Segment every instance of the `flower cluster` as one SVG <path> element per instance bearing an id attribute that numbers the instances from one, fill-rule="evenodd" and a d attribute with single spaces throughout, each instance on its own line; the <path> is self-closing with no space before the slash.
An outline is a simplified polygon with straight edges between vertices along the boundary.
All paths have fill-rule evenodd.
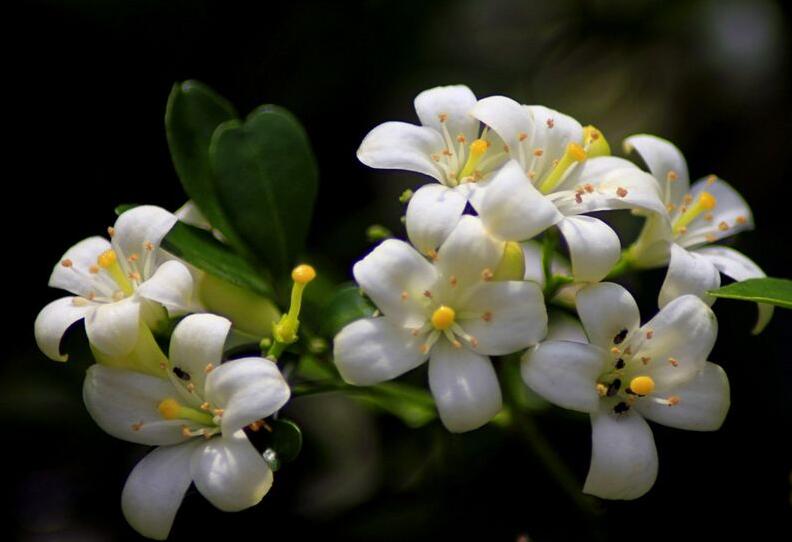
<path id="1" fill-rule="evenodd" d="M 290 399 L 290 389 L 274 361 L 257 356 L 226 360 L 225 347 L 233 323 L 227 318 L 204 312 L 195 288 L 203 273 L 161 249 L 161 241 L 178 220 L 174 214 L 156 206 L 140 206 L 123 213 L 109 230 L 110 241 L 100 237 L 90 237 L 69 249 L 51 273 L 50 285 L 76 294 L 51 302 L 37 316 L 34 333 L 41 350 L 53 360 L 67 361 L 60 348 L 63 336 L 72 325 L 82 320 L 96 363 L 87 370 L 82 394 L 89 414 L 105 432 L 129 442 L 158 446 L 133 469 L 122 492 L 122 509 L 128 521 L 139 533 L 154 539 L 166 539 L 188 486 L 192 483 L 216 507 L 227 512 L 240 510 L 257 504 L 272 486 L 272 468 L 246 437 L 245 428 L 257 430 Z M 180 318 L 170 335 L 168 356 L 161 350 L 155 337 L 163 334 L 174 317 Z M 303 286 L 313 277 L 298 277 Z"/>
<path id="2" fill-rule="evenodd" d="M 82 395 L 89 414 L 103 430 L 119 439 L 155 447 L 131 472 L 122 491 L 122 510 L 130 525 L 149 538 L 166 539 L 190 484 L 220 510 L 237 511 L 257 504 L 272 486 L 274 470 L 297 455 L 302 442 L 298 427 L 278 413 L 292 397 L 302 394 L 355 389 L 350 395 L 377 405 L 375 391 L 388 390 L 390 401 L 421 403 L 451 432 L 470 432 L 496 419 L 514 424 L 501 368 L 512 363 L 514 380 L 557 406 L 591 415 L 592 457 L 584 492 L 610 499 L 634 499 L 646 493 L 656 480 L 658 460 L 654 440 L 646 420 L 688 430 L 707 431 L 719 429 L 729 408 L 729 384 L 723 368 L 707 360 L 718 334 L 711 292 L 720 286 L 721 273 L 737 281 L 765 276 L 758 266 L 739 252 L 712 243 L 753 226 L 751 210 L 731 185 L 712 175 L 690 185 L 685 160 L 673 144 L 648 134 L 629 137 L 623 147 L 638 154 L 649 171 L 614 155 L 602 131 L 544 106 L 526 106 L 500 95 L 478 100 L 465 85 L 424 90 L 414 101 L 420 125 L 388 121 L 369 132 L 356 154 L 369 167 L 413 171 L 437 181 L 405 194 L 407 241 L 387 237 L 352 268 L 359 289 L 327 285 L 326 298 L 342 300 L 351 289 L 354 308 L 312 307 L 300 333 L 303 292 L 317 274 L 309 264 L 291 269 L 291 295 L 283 288 L 290 265 L 302 252 L 316 190 L 316 168 L 303 129 L 287 111 L 267 106 L 254 111 L 243 123 L 223 100 L 195 81 L 174 86 L 166 119 L 172 158 L 191 201 L 175 214 L 150 204 L 128 208 L 108 230 L 109 238 L 91 237 L 69 248 L 52 270 L 49 285 L 72 293 L 45 306 L 35 320 L 35 338 L 42 352 L 54 361 L 67 361 L 64 337 L 76 327 L 84 328 L 93 363 L 86 371 Z M 658 312 L 643 325 L 633 295 L 611 280 L 628 271 L 668 266 L 658 298 Z M 627 210 L 644 221 L 641 233 L 626 249 L 612 227 L 591 212 Z M 383 385 L 428 362 L 428 390 Z M 772 305 L 760 303 L 757 333 L 771 320 Z M 290 437 L 276 437 L 279 428 L 289 427 Z"/>
<path id="3" fill-rule="evenodd" d="M 637 151 L 650 171 L 646 172 L 628 159 L 613 157 L 603 132 L 543 106 L 526 106 L 502 95 L 478 99 L 462 85 L 432 88 L 416 96 L 415 109 L 421 125 L 389 121 L 374 128 L 364 139 L 357 154 L 362 163 L 375 168 L 408 170 L 437 180 L 418 189 L 409 200 L 405 218 L 410 244 L 389 238 L 353 267 L 355 280 L 380 311 L 378 315 L 348 324 L 335 338 L 335 361 L 343 378 L 351 384 L 369 385 L 392 379 L 429 360 L 428 379 L 442 422 L 453 433 L 476 429 L 494 418 L 502 408 L 501 389 L 490 357 L 522 352 L 522 378 L 536 393 L 559 406 L 591 414 L 593 433 L 592 462 L 584 491 L 604 498 L 633 499 L 651 489 L 657 473 L 657 453 L 646 419 L 687 430 L 715 430 L 722 424 L 729 406 L 729 385 L 723 369 L 707 360 L 718 331 L 708 291 L 720 285 L 719 271 L 737 280 L 765 276 L 756 264 L 734 249 L 707 245 L 753 225 L 749 207 L 733 188 L 713 175 L 690 186 L 685 160 L 673 144 L 650 135 L 628 137 L 624 149 Z M 660 312 L 642 327 L 637 306 L 627 289 L 602 279 L 627 270 L 669 265 L 659 297 Z M 627 210 L 646 219 L 641 235 L 624 251 L 615 230 L 590 212 Z M 559 302 L 575 309 L 578 317 L 548 317 L 545 302 Z M 572 268 L 568 268 L 553 255 L 556 230 L 565 239 Z M 770 319 L 772 307 L 761 305 L 757 333 Z M 532 239 L 544 233 L 541 247 Z"/>

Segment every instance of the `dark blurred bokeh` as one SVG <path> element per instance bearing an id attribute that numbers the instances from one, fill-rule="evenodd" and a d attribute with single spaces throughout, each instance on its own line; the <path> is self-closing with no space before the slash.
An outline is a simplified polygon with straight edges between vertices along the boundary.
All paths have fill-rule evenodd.
<path id="1" fill-rule="evenodd" d="M 120 492 L 125 476 L 147 449 L 118 441 L 99 431 L 84 411 L 79 393 L 85 362 L 53 363 L 36 351 L 31 325 L 40 307 L 60 294 L 45 287 L 51 267 L 70 244 L 102 231 L 114 220 L 113 207 L 122 202 L 149 202 L 176 209 L 185 199 L 170 163 L 163 127 L 164 104 L 173 82 L 193 77 L 208 83 L 245 111 L 265 101 L 284 105 L 304 122 L 318 156 L 322 183 L 310 246 L 333 262 L 320 271 L 344 280 L 353 261 L 367 250 L 364 228 L 382 222 L 401 234 L 399 192 L 422 182 L 409 174 L 373 172 L 357 162 L 354 151 L 367 131 L 384 120 L 414 120 L 411 98 L 425 87 L 464 81 L 480 96 L 498 93 L 559 109 L 603 130 L 617 153 L 624 135 L 646 131 L 672 139 L 685 151 L 693 178 L 716 172 L 739 189 L 754 208 L 758 230 L 742 235 L 734 244 L 775 276 L 790 276 L 791 133 L 790 3 L 769 1 L 519 1 L 515 0 L 308 2 L 54 0 L 24 3 L 7 23 L 23 35 L 5 50 L 8 133 L 4 226 L 6 237 L 4 347 L 0 364 L 0 420 L 4 456 L 2 532 L 24 541 L 137 540 L 120 513 Z M 781 310 L 761 337 L 749 336 L 755 310 L 749 305 L 721 300 L 716 306 L 721 332 L 712 359 L 725 366 L 732 384 L 732 409 L 721 432 L 703 434 L 654 427 L 660 458 L 660 478 L 651 494 L 634 502 L 603 502 L 578 495 L 588 466 L 590 432 L 587 419 L 551 409 L 539 415 L 521 436 L 490 427 L 461 437 L 447 434 L 437 423 L 415 431 L 339 397 L 295 401 L 290 414 L 304 426 L 307 442 L 302 457 L 276 474 L 275 487 L 259 506 L 239 514 L 220 514 L 193 490 L 177 515 L 172 540 L 232 539 L 457 540 L 605 540 L 627 538 L 666 540 L 718 539 L 740 530 L 755 540 L 789 539 L 792 406 L 791 314 Z M 572 492 L 561 488 L 525 435 L 543 432 L 549 452 L 568 465 Z M 642 302 L 645 317 L 651 313 L 663 274 L 657 271 L 629 285 Z"/>

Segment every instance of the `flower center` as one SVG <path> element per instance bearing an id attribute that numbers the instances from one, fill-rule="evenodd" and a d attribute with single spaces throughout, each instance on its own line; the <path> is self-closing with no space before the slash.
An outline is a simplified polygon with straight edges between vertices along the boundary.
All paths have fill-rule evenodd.
<path id="1" fill-rule="evenodd" d="M 545 194 L 552 192 L 558 185 L 563 178 L 568 169 L 576 163 L 585 161 L 587 157 L 587 152 L 579 143 L 570 142 L 567 146 L 565 153 L 558 161 L 539 187 L 541 192 Z"/>
<path id="2" fill-rule="evenodd" d="M 443 305 L 434 311 L 431 318 L 431 322 L 436 330 L 443 331 L 450 329 L 454 325 L 456 313 L 453 308 Z"/>
<path id="3" fill-rule="evenodd" d="M 97 261 L 98 266 L 106 271 L 121 290 L 124 296 L 130 296 L 134 291 L 134 287 L 124 272 L 119 263 L 115 250 L 109 249 L 98 256 Z"/>
<path id="4" fill-rule="evenodd" d="M 491 143 L 487 138 L 488 129 L 485 127 L 480 136 L 468 144 L 465 135 L 461 133 L 452 138 L 447 127 L 447 115 L 441 113 L 439 117 L 442 128 L 442 134 L 446 147 L 439 152 L 431 155 L 432 158 L 445 173 L 446 185 L 453 187 L 465 182 L 475 182 L 479 180 L 507 155 L 505 150 L 495 153 L 491 153 L 485 158 Z"/>
<path id="5" fill-rule="evenodd" d="M 708 192 L 702 191 L 693 205 L 687 206 L 683 205 L 680 209 L 680 214 L 673 224 L 673 231 L 677 236 L 685 233 L 689 224 L 704 212 L 714 209 L 717 203 L 717 198 Z"/>
<path id="6" fill-rule="evenodd" d="M 613 357 L 612 367 L 601 374 L 596 383 L 596 389 L 602 399 L 610 402 L 614 413 L 621 414 L 626 412 L 634 405 L 637 400 L 647 400 L 669 406 L 673 406 L 679 403 L 679 398 L 675 396 L 663 397 L 653 396 L 656 386 L 654 379 L 646 374 L 646 368 L 651 363 L 663 362 L 660 360 L 654 361 L 649 357 L 632 352 L 632 346 L 640 347 L 644 337 L 638 337 L 637 341 L 630 341 L 631 345 L 622 348 L 623 344 L 628 337 L 629 333 L 628 329 L 622 329 L 613 337 L 611 353 Z M 645 333 L 646 342 L 652 340 L 654 333 L 648 329 Z M 671 357 L 667 362 L 676 367 L 679 363 Z"/>
<path id="7" fill-rule="evenodd" d="M 203 412 L 189 407 L 184 406 L 176 400 L 172 398 L 166 398 L 158 404 L 158 409 L 163 418 L 167 420 L 173 420 L 178 419 L 194 421 L 203 425 L 212 426 L 216 425 L 212 415 L 207 412 Z"/>

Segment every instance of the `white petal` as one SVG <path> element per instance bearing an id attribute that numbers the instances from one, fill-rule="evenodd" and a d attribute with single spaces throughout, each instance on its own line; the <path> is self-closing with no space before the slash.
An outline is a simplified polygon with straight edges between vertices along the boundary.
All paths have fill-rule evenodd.
<path id="1" fill-rule="evenodd" d="M 611 270 L 620 258 L 621 246 L 618 236 L 609 225 L 598 219 L 587 216 L 567 216 L 556 224 L 566 240 L 570 254 L 573 275 L 578 282 L 597 282 L 603 279 Z"/>
<path id="2" fill-rule="evenodd" d="M 406 227 L 408 236 L 411 242 L 421 253 L 428 254 L 437 249 L 448 236 L 456 225 L 466 206 L 467 200 L 460 191 L 448 188 L 438 184 L 429 184 L 423 186 L 415 192 L 409 202 L 406 213 Z"/>
<path id="3" fill-rule="evenodd" d="M 346 382 L 357 385 L 371 385 L 392 379 L 416 367 L 425 361 L 429 355 L 421 352 L 420 347 L 426 337 L 416 337 L 407 329 L 395 326 L 389 322 L 387 318 L 366 318 L 355 321 L 344 327 L 334 339 L 334 357 L 337 368 Z"/>
<path id="4" fill-rule="evenodd" d="M 168 445 L 177 444 L 184 441 L 181 430 L 183 426 L 198 427 L 184 420 L 165 420 L 157 408 L 160 402 L 168 398 L 178 399 L 178 392 L 169 381 L 145 374 L 96 364 L 88 369 L 83 386 L 83 400 L 90 415 L 103 430 L 114 437 L 136 443 L 150 445 Z"/>
<path id="5" fill-rule="evenodd" d="M 624 141 L 624 147 L 626 152 L 636 151 L 641 157 L 659 184 L 663 195 L 664 202 L 678 205 L 689 188 L 689 177 L 687 165 L 684 157 L 679 149 L 667 140 L 651 135 L 640 134 L 629 137 Z M 668 182 L 669 172 L 673 172 L 672 177 L 676 175 L 676 180 Z"/>
<path id="6" fill-rule="evenodd" d="M 759 266 L 743 254 L 733 249 L 726 247 L 712 246 L 696 249 L 695 253 L 707 258 L 720 272 L 736 281 L 741 281 L 753 278 L 760 278 L 766 276 Z M 759 315 L 752 333 L 757 334 L 761 332 L 771 319 L 774 311 L 774 306 L 769 304 L 757 303 Z"/>
<path id="7" fill-rule="evenodd" d="M 192 314 L 181 320 L 172 333 L 169 350 L 169 355 L 172 365 L 180 369 L 190 377 L 190 382 L 195 385 L 197 395 L 203 395 L 206 376 L 206 368 L 210 364 L 215 367 L 219 366 L 223 356 L 225 342 L 232 324 L 228 319 L 212 314 Z"/>
<path id="8" fill-rule="evenodd" d="M 482 426 L 490 420 L 500 411 L 502 404 L 501 392 L 497 378 L 489 358 L 462 347 L 456 349 L 447 341 L 442 339 L 432 348 L 429 366 L 429 384 L 437 406 L 440 418 L 446 428 L 452 432 L 463 432 L 472 430 Z"/>
<path id="9" fill-rule="evenodd" d="M 362 289 L 373 301 L 376 306 L 393 322 L 404 326 L 419 327 L 426 321 L 426 315 L 421 300 L 424 292 L 431 287 L 437 277 L 436 269 L 429 262 L 407 243 L 394 239 L 388 239 L 383 242 L 364 258 L 355 264 L 353 270 L 354 277 Z"/>
<path id="10" fill-rule="evenodd" d="M 592 457 L 589 471 L 583 491 L 601 498 L 631 500 L 640 497 L 650 490 L 656 480 L 658 463 L 657 453 L 651 429 L 641 415 L 633 409 L 624 414 L 614 414 L 610 408 L 603 407 L 601 411 L 592 415 Z"/>
<path id="11" fill-rule="evenodd" d="M 642 327 L 631 347 L 635 357 L 649 357 L 651 360 L 646 367 L 646 374 L 654 379 L 657 393 L 669 390 L 692 378 L 703 368 L 707 358 L 714 345 L 717 334 L 717 321 L 711 309 L 698 296 L 686 295 L 677 298 L 665 305 L 655 317 Z M 646 331 L 651 331 L 651 339 L 646 338 Z M 671 358 L 676 363 L 670 363 Z"/>
<path id="12" fill-rule="evenodd" d="M 429 176 L 444 183 L 445 175 L 431 156 L 442 151 L 445 147 L 442 136 L 433 129 L 401 122 L 387 122 L 377 126 L 365 137 L 357 151 L 357 157 L 364 164 L 370 167 L 380 169 L 397 169 L 418 172 Z"/>
<path id="13" fill-rule="evenodd" d="M 739 232 L 752 229 L 754 224 L 751 210 L 747 203 L 737 191 L 723 180 L 719 179 L 712 184 L 705 179 L 696 182 L 691 189 L 691 195 L 695 202 L 702 191 L 706 191 L 716 198 L 717 202 L 714 209 L 709 212 L 712 216 L 710 220 L 706 220 L 707 213 L 703 213 L 689 224 L 684 234 L 679 236 L 677 242 L 684 247 L 693 247 L 734 235 Z"/>
<path id="14" fill-rule="evenodd" d="M 124 212 L 116 221 L 114 228 L 115 232 L 112 239 L 112 245 L 119 253 L 119 259 L 124 260 L 134 254 L 146 254 L 148 242 L 156 249 L 177 220 L 174 214 L 160 207 L 149 205 L 142 205 Z"/>
<path id="15" fill-rule="evenodd" d="M 550 197 L 560 212 L 566 215 L 579 214 L 603 210 L 634 209 L 651 212 L 666 214 L 666 207 L 662 200 L 657 181 L 650 175 L 633 166 L 614 169 L 600 173 L 590 181 L 585 180 L 566 190 L 554 192 Z M 583 163 L 579 170 L 585 170 L 590 164 L 607 163 L 614 160 L 621 160 L 611 157 L 598 157 Z M 585 190 L 586 185 L 591 191 Z"/>
<path id="16" fill-rule="evenodd" d="M 477 344 L 474 349 L 481 354 L 490 355 L 505 355 L 528 347 L 540 341 L 547 333 L 547 314 L 541 289 L 537 284 L 531 282 L 507 281 L 481 283 L 459 309 L 467 313 L 475 313 L 472 318 L 465 319 L 459 318 L 459 325 L 470 335 L 476 338 Z"/>
<path id="17" fill-rule="evenodd" d="M 90 272 L 90 268 L 96 265 L 98 256 L 112 247 L 105 238 L 95 236 L 83 240 L 71 247 L 54 267 L 49 280 L 49 286 L 65 290 L 84 297 L 90 297 L 92 293 L 98 294 L 96 276 Z M 68 268 L 61 263 L 68 260 L 71 264 Z"/>
<path id="18" fill-rule="evenodd" d="M 68 355 L 61 354 L 60 345 L 63 336 L 71 325 L 85 317 L 98 306 L 94 303 L 86 302 L 83 298 L 65 297 L 51 302 L 40 311 L 34 323 L 34 332 L 36 341 L 39 348 L 46 356 L 55 361 L 64 361 L 68 360 Z"/>
<path id="19" fill-rule="evenodd" d="M 168 536 L 178 509 L 191 482 L 190 467 L 190 460 L 200 441 L 194 440 L 183 444 L 157 448 L 142 459 L 135 467 L 128 477 L 122 493 L 121 501 L 123 513 L 127 521 L 137 532 L 146 537 L 157 540 L 165 540 Z"/>
<path id="20" fill-rule="evenodd" d="M 140 315 L 140 303 L 133 298 L 127 298 L 116 302 L 96 305 L 96 309 L 86 317 L 85 322 L 86 333 L 90 343 L 100 351 L 110 356 L 122 356 L 130 352 L 134 347 L 138 339 Z"/>
<path id="21" fill-rule="evenodd" d="M 548 311 L 548 331 L 544 341 L 569 341 L 583 343 L 589 343 L 581 322 L 576 318 L 564 311 L 557 309 L 552 309 Z"/>
<path id="22" fill-rule="evenodd" d="M 214 506 L 223 511 L 231 512 L 246 509 L 258 503 L 270 489 L 273 481 L 272 471 L 259 453 L 249 441 L 244 432 L 240 430 L 233 434 L 211 439 L 193 453 L 191 464 L 191 474 L 197 488 Z"/>
<path id="23" fill-rule="evenodd" d="M 648 398 L 644 398 L 636 402 L 636 408 L 649 420 L 671 427 L 682 429 L 700 431 L 715 431 L 722 425 L 730 405 L 730 394 L 728 378 L 724 370 L 720 366 L 708 361 L 702 370 L 692 379 L 673 389 L 673 395 L 679 399 L 679 403 L 673 406 L 669 406 L 652 401 Z"/>
<path id="24" fill-rule="evenodd" d="M 159 266 L 151 277 L 140 285 L 137 290 L 138 295 L 161 304 L 172 314 L 189 311 L 194 307 L 193 299 L 194 285 L 193 277 L 188 268 L 180 262 L 175 260 L 169 260 Z"/>
<path id="25" fill-rule="evenodd" d="M 472 111 L 472 115 L 492 129 L 509 146 L 513 158 L 519 160 L 528 156 L 519 154 L 518 150 L 521 144 L 521 134 L 532 135 L 534 130 L 533 119 L 530 111 L 512 99 L 502 96 L 491 96 L 478 101 Z M 523 159 L 522 168 L 528 168 L 528 163 Z"/>
<path id="26" fill-rule="evenodd" d="M 561 215 L 553 204 L 534 187 L 517 161 L 511 159 L 496 173 L 487 186 L 477 210 L 487 230 L 500 239 L 514 241 L 522 241 L 532 238 L 560 220 Z"/>
<path id="27" fill-rule="evenodd" d="M 639 309 L 632 295 L 624 288 L 617 284 L 605 282 L 588 286 L 580 290 L 576 297 L 576 304 L 579 317 L 591 343 L 608 350 L 615 346 L 629 343 L 628 338 L 640 325 L 640 316 Z M 621 340 L 615 341 L 618 336 Z M 627 335 L 623 334 L 627 329 Z"/>
<path id="28" fill-rule="evenodd" d="M 564 408 L 585 412 L 596 412 L 599 406 L 600 398 L 596 390 L 596 379 L 604 369 L 608 353 L 597 346 L 569 341 L 544 341 L 526 352 L 522 359 L 521 368 L 522 378 L 529 387 L 548 401 Z"/>
<path id="29" fill-rule="evenodd" d="M 555 191 L 574 190 L 587 184 L 596 185 L 601 181 L 602 177 L 614 170 L 627 169 L 631 169 L 635 171 L 641 171 L 636 165 L 626 159 L 613 156 L 600 156 L 587 159 L 574 168 L 570 169 L 568 174 L 565 175 L 563 181 L 558 184 Z M 654 178 L 650 176 L 655 184 Z"/>
<path id="30" fill-rule="evenodd" d="M 230 434 L 260 419 L 270 416 L 284 405 L 290 397 L 290 389 L 274 362 L 260 357 L 250 357 L 229 361 L 212 370 L 206 378 L 204 398 L 212 404 L 224 409 L 221 425 L 223 434 Z"/>
<path id="31" fill-rule="evenodd" d="M 195 203 L 191 200 L 189 200 L 173 213 L 175 217 L 182 222 L 208 231 L 212 229 L 211 225 Z"/>
<path id="32" fill-rule="evenodd" d="M 467 286 L 478 284 L 482 279 L 482 272 L 486 269 L 495 270 L 503 255 L 504 243 L 495 239 L 488 234 L 479 218 L 468 215 L 464 215 L 439 250 L 436 265 L 442 276 L 447 278 L 454 276 L 458 279 L 459 290 L 464 290 Z"/>
<path id="33" fill-rule="evenodd" d="M 533 164 L 530 169 L 535 171 L 539 180 L 553 169 L 555 160 L 559 159 L 565 154 L 568 144 L 573 142 L 579 144 L 583 142 L 583 129 L 579 122 L 569 116 L 543 106 L 534 105 L 525 107 L 533 117 L 534 132 L 531 140 L 530 149 L 541 148 L 544 152 Z"/>
<path id="34" fill-rule="evenodd" d="M 469 142 L 474 140 L 478 134 L 478 121 L 469 114 L 476 103 L 476 97 L 466 85 L 450 85 L 437 87 L 423 91 L 414 99 L 414 107 L 422 125 L 432 128 L 442 134 L 442 124 L 439 117 L 444 114 L 446 126 L 450 136 L 455 139 L 459 134 L 464 135 Z"/>
<path id="35" fill-rule="evenodd" d="M 676 244 L 671 244 L 671 256 L 667 273 L 659 294 L 658 304 L 661 308 L 677 297 L 688 294 L 696 295 L 710 305 L 716 300 L 705 292 L 720 287 L 720 274 L 713 264 L 706 258 L 693 252 L 690 252 Z"/>

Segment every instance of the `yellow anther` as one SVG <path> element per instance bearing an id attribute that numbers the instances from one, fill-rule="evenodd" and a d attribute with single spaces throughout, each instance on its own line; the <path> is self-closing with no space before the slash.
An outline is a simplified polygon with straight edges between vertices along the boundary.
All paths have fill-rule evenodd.
<path id="1" fill-rule="evenodd" d="M 213 418 L 210 414 L 188 407 L 183 406 L 176 400 L 172 398 L 166 398 L 158 404 L 158 409 L 163 418 L 170 420 L 176 419 L 189 420 L 206 425 L 214 425 Z"/>
<path id="2" fill-rule="evenodd" d="M 592 158 L 598 156 L 609 156 L 611 152 L 609 145 L 602 132 L 593 126 L 590 125 L 585 127 L 583 131 L 584 135 L 583 141 L 587 157 Z"/>
<path id="3" fill-rule="evenodd" d="M 292 279 L 297 283 L 302 284 L 306 284 L 312 281 L 316 277 L 316 273 L 315 269 L 311 266 L 306 264 L 301 264 L 293 269 L 292 274 Z"/>
<path id="4" fill-rule="evenodd" d="M 451 308 L 443 305 L 436 309 L 432 315 L 431 322 L 435 329 L 442 331 L 449 329 L 454 324 L 456 315 L 455 311 Z"/>
<path id="5" fill-rule="evenodd" d="M 97 264 L 101 267 L 106 269 L 117 262 L 117 256 L 115 250 L 109 249 L 99 255 L 97 259 Z"/>
<path id="6" fill-rule="evenodd" d="M 134 288 L 128 277 L 120 266 L 116 252 L 112 249 L 108 249 L 99 255 L 97 259 L 98 266 L 107 272 L 120 288 L 121 298 L 130 295 L 134 292 Z"/>
<path id="7" fill-rule="evenodd" d="M 579 162 L 586 160 L 587 156 L 586 150 L 579 143 L 570 142 L 567 146 L 566 150 L 563 156 L 555 163 L 553 168 L 540 186 L 540 190 L 546 194 L 551 192 L 559 184 L 563 177 L 570 167 Z"/>
<path id="8" fill-rule="evenodd" d="M 471 154 L 480 156 L 484 154 L 487 150 L 489 146 L 488 141 L 481 139 L 476 139 L 471 143 L 470 148 Z"/>
<path id="9" fill-rule="evenodd" d="M 587 153 L 585 149 L 580 145 L 573 142 L 568 144 L 566 152 L 573 160 L 579 162 L 585 160 L 587 157 Z"/>
<path id="10" fill-rule="evenodd" d="M 645 396 L 651 394 L 655 387 L 655 382 L 651 377 L 647 376 L 639 376 L 632 379 L 630 383 L 629 387 L 631 391 L 638 395 Z"/>
<path id="11" fill-rule="evenodd" d="M 68 259 L 65 259 L 61 261 L 61 265 L 64 267 L 68 268 L 73 266 L 73 264 L 72 260 Z"/>
<path id="12" fill-rule="evenodd" d="M 678 234 L 682 234 L 687 230 L 687 226 L 701 214 L 706 211 L 714 209 L 717 204 L 717 199 L 713 195 L 706 191 L 702 191 L 694 203 L 684 210 L 674 223 L 674 231 Z"/>
<path id="13" fill-rule="evenodd" d="M 160 402 L 158 406 L 158 410 L 163 417 L 168 420 L 177 419 L 182 408 L 182 405 L 172 398 L 168 398 Z"/>
<path id="14" fill-rule="evenodd" d="M 704 209 L 710 210 L 714 208 L 717 203 L 717 198 L 708 192 L 704 191 L 700 193 L 699 199 L 699 203 Z"/>
<path id="15" fill-rule="evenodd" d="M 473 176 L 477 166 L 486 152 L 490 144 L 486 140 L 480 139 L 476 139 L 470 144 L 469 148 L 470 150 L 468 158 L 464 166 L 459 175 L 460 180 Z"/>

